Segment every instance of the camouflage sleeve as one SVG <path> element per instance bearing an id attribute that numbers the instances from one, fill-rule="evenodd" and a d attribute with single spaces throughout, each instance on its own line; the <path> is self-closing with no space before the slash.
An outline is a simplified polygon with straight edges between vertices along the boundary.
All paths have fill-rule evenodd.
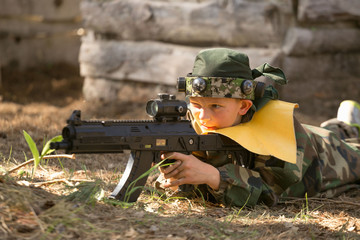
<path id="1" fill-rule="evenodd" d="M 250 169 L 231 163 L 227 163 L 219 167 L 220 174 L 221 178 L 220 189 L 216 191 L 209 189 L 209 192 L 215 197 L 217 201 L 226 205 L 245 206 L 243 205 L 252 206 L 261 203 L 272 206 L 278 203 L 280 198 L 289 196 L 296 197 L 304 197 L 305 193 L 309 196 L 319 196 L 332 197 L 352 187 L 360 187 L 360 154 L 358 149 L 345 141 L 339 139 L 337 135 L 332 131 L 321 128 L 304 125 L 295 120 L 295 128 L 297 143 L 297 163 L 293 164 L 268 156 L 258 156 L 256 157 L 254 166 Z"/>
<path id="2" fill-rule="evenodd" d="M 258 173 L 237 165 L 233 164 L 228 164 L 219 168 L 221 178 L 219 190 L 215 191 L 210 189 L 210 193 L 214 196 L 217 201 L 222 203 L 228 206 L 230 205 L 241 206 L 245 205 L 252 206 L 256 205 L 262 191 L 262 187 L 263 183 Z"/>
<path id="3" fill-rule="evenodd" d="M 258 166 L 253 169 L 250 169 L 233 164 L 227 164 L 219 168 L 221 179 L 220 187 L 218 191 L 210 190 L 210 193 L 220 202 L 226 205 L 245 206 L 253 206 L 260 203 L 263 203 L 269 206 L 273 206 L 278 202 L 279 196 L 289 185 L 293 184 L 299 180 L 299 177 L 293 174 L 292 171 L 286 168 L 283 161 L 273 158 L 269 158 L 268 160 L 260 159 L 262 160 L 257 159 L 257 165 L 261 162 L 270 161 L 279 165 L 271 167 L 261 164 L 263 166 Z"/>

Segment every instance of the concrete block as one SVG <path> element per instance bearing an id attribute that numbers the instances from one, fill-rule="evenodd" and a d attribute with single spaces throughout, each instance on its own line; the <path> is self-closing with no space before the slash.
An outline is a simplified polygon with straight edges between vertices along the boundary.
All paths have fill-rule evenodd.
<path id="1" fill-rule="evenodd" d="M 15 18 L 26 19 L 34 21 L 58 21 L 62 20 L 71 21 L 80 17 L 79 5 L 82 0 L 0 0 L 0 17 L 10 17 Z"/>
<path id="2" fill-rule="evenodd" d="M 328 54 L 347 53 L 360 52 L 360 28 L 327 28 L 329 27 L 323 28 L 320 27 L 316 28 L 305 28 L 295 27 L 288 30 L 286 39 L 282 48 L 285 54 L 291 56 L 303 56 L 317 54 Z"/>
<path id="3" fill-rule="evenodd" d="M 39 64 L 49 64 L 59 62 L 66 62 L 74 65 L 78 65 L 78 56 L 81 42 L 79 37 L 75 36 L 68 36 L 60 35 L 62 36 L 38 38 L 13 38 L 11 35 L 6 38 L 0 39 L 0 54 L 2 57 L 2 65 L 14 64 L 21 68 L 33 67 Z"/>
<path id="4" fill-rule="evenodd" d="M 81 11 L 83 16 L 85 28 L 94 30 L 95 32 L 107 34 L 110 38 L 121 40 L 144 40 L 161 41 L 178 44 L 198 46 L 208 46 L 217 45 L 241 47 L 260 47 L 279 46 L 288 24 L 290 24 L 289 17 L 291 13 L 291 4 L 287 1 L 248 1 L 244 0 L 238 1 L 234 0 L 224 1 L 202 1 L 198 2 L 134 0 L 121 0 L 107 1 L 85 0 L 81 2 Z"/>
<path id="5" fill-rule="evenodd" d="M 128 41 L 104 41 L 98 40 L 88 36 L 82 40 L 79 59 L 81 75 L 85 77 L 98 78 L 103 78 L 117 80 L 130 80 L 171 85 L 175 85 L 177 77 L 183 76 L 192 71 L 192 67 L 197 53 L 204 48 L 180 46 L 179 45 L 148 41 L 140 41 L 136 42 Z M 272 63 L 279 51 L 272 49 L 248 48 L 235 48 L 249 55 L 251 67 L 254 68 L 266 62 Z"/>
<path id="6" fill-rule="evenodd" d="M 350 20 L 359 21 L 360 19 L 360 0 L 298 0 L 298 11 L 297 19 L 301 22 L 317 22 L 315 23 L 323 22 L 327 22 L 346 21 Z"/>

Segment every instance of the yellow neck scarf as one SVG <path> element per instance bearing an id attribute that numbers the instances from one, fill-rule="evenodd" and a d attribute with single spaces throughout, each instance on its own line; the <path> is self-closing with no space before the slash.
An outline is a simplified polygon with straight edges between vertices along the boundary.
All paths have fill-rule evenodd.
<path id="1" fill-rule="evenodd" d="M 219 133 L 232 139 L 251 152 L 261 155 L 270 155 L 291 163 L 296 163 L 296 158 L 297 154 L 295 133 L 294 129 L 293 114 L 294 109 L 299 105 L 278 100 L 270 100 L 265 106 L 255 113 L 251 121 L 227 128 L 219 129 L 210 132 Z M 202 132 L 197 122 L 193 120 L 193 126 L 198 134 L 206 134 L 209 132 Z"/>

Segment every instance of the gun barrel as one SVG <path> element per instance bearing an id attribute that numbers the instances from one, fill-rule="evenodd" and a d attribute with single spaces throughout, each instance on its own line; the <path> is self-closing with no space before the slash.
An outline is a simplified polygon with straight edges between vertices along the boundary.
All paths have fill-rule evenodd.
<path id="1" fill-rule="evenodd" d="M 70 149 L 71 147 L 71 143 L 67 141 L 64 141 L 60 142 L 54 142 L 50 143 L 50 149 L 59 150 L 63 150 Z"/>

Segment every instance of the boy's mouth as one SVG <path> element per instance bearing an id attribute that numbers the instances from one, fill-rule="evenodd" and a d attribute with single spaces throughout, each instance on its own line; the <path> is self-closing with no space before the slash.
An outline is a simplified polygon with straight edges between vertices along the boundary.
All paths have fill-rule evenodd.
<path id="1" fill-rule="evenodd" d="M 217 128 L 213 126 L 208 126 L 201 124 L 201 128 L 202 128 L 208 131 L 212 130 L 216 130 Z"/>

